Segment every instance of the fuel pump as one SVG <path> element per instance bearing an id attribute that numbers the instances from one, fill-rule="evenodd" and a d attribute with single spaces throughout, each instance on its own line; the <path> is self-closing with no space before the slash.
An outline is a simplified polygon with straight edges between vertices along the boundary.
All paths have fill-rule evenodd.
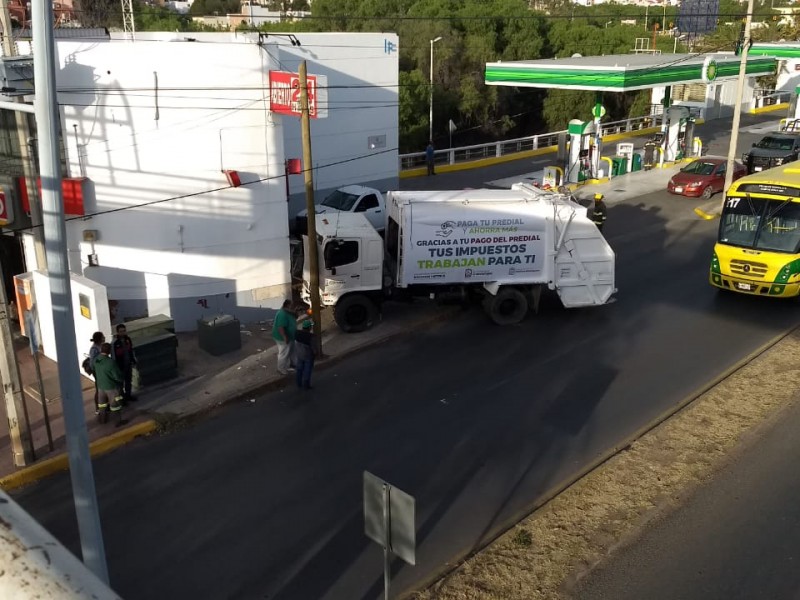
<path id="1" fill-rule="evenodd" d="M 691 145 L 693 141 L 694 120 L 690 116 L 689 108 L 684 106 L 672 106 L 667 109 L 667 123 L 666 144 L 664 148 L 664 160 L 670 162 L 682 159 L 687 154 L 686 150 L 691 151 Z M 686 138 L 687 129 L 690 119 L 692 123 L 691 128 L 691 140 Z"/>
<path id="2" fill-rule="evenodd" d="M 601 141 L 598 136 L 596 126 L 593 121 L 585 122 L 573 118 L 569 123 L 568 127 L 569 139 L 569 146 L 568 161 L 565 168 L 567 183 L 582 183 L 587 180 L 596 177 L 601 153 Z"/>

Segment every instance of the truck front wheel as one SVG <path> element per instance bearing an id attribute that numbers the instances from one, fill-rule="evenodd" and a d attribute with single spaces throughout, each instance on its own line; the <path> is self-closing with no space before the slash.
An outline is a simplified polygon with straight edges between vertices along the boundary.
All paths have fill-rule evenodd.
<path id="1" fill-rule="evenodd" d="M 366 296 L 359 294 L 346 295 L 338 301 L 334 308 L 334 319 L 338 327 L 343 331 L 347 333 L 361 332 L 371 328 L 377 316 L 377 309 L 374 303 Z"/>
<path id="2" fill-rule="evenodd" d="M 494 297 L 490 295 L 485 298 L 483 304 L 484 309 L 495 324 L 502 325 L 509 325 L 521 322 L 525 317 L 528 311 L 528 302 L 524 293 L 517 289 L 512 287 L 502 287 Z"/>

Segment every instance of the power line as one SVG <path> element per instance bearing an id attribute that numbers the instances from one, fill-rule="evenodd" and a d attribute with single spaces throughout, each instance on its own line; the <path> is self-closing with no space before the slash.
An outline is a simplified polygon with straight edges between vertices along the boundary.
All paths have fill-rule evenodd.
<path id="1" fill-rule="evenodd" d="M 197 197 L 226 190 L 236 187 L 242 187 L 274 180 L 282 179 L 286 176 L 282 174 L 269 177 L 265 177 L 244 183 L 239 186 L 227 185 L 205 190 L 144 202 L 137 204 L 65 218 L 65 222 L 85 220 L 90 218 L 147 207 L 173 201 Z M 328 168 L 360 160 L 368 159 L 383 154 L 400 151 L 396 147 L 333 162 L 304 169 L 300 172 L 303 173 L 307 170 L 316 170 Z M 40 226 L 31 226 L 29 227 L 16 229 L 16 231 L 31 231 Z"/>

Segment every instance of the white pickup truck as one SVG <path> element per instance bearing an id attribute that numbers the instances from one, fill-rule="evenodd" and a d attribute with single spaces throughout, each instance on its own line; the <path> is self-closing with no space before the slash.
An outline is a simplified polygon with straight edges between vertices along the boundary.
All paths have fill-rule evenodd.
<path id="1" fill-rule="evenodd" d="M 325 198 L 315 209 L 316 214 L 323 214 L 337 212 L 361 213 L 379 233 L 384 231 L 386 219 L 385 206 L 385 201 L 382 193 L 375 189 L 359 185 L 349 185 L 337 189 Z M 307 233 L 307 210 L 305 209 L 298 213 L 295 222 L 296 233 L 301 235 Z"/>

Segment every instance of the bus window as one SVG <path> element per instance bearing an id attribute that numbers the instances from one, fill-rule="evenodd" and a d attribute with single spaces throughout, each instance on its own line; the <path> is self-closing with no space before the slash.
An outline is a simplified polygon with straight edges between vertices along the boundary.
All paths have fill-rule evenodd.
<path id="1" fill-rule="evenodd" d="M 737 246 L 750 247 L 754 245 L 759 224 L 764 208 L 765 200 L 747 198 L 729 197 L 725 202 L 721 219 L 719 241 L 723 243 Z"/>
<path id="2" fill-rule="evenodd" d="M 768 207 L 768 212 L 762 230 L 759 235 L 756 244 L 757 248 L 763 250 L 771 250 L 794 253 L 798 252 L 800 248 L 800 204 L 796 203 L 786 202 L 773 207 Z"/>

